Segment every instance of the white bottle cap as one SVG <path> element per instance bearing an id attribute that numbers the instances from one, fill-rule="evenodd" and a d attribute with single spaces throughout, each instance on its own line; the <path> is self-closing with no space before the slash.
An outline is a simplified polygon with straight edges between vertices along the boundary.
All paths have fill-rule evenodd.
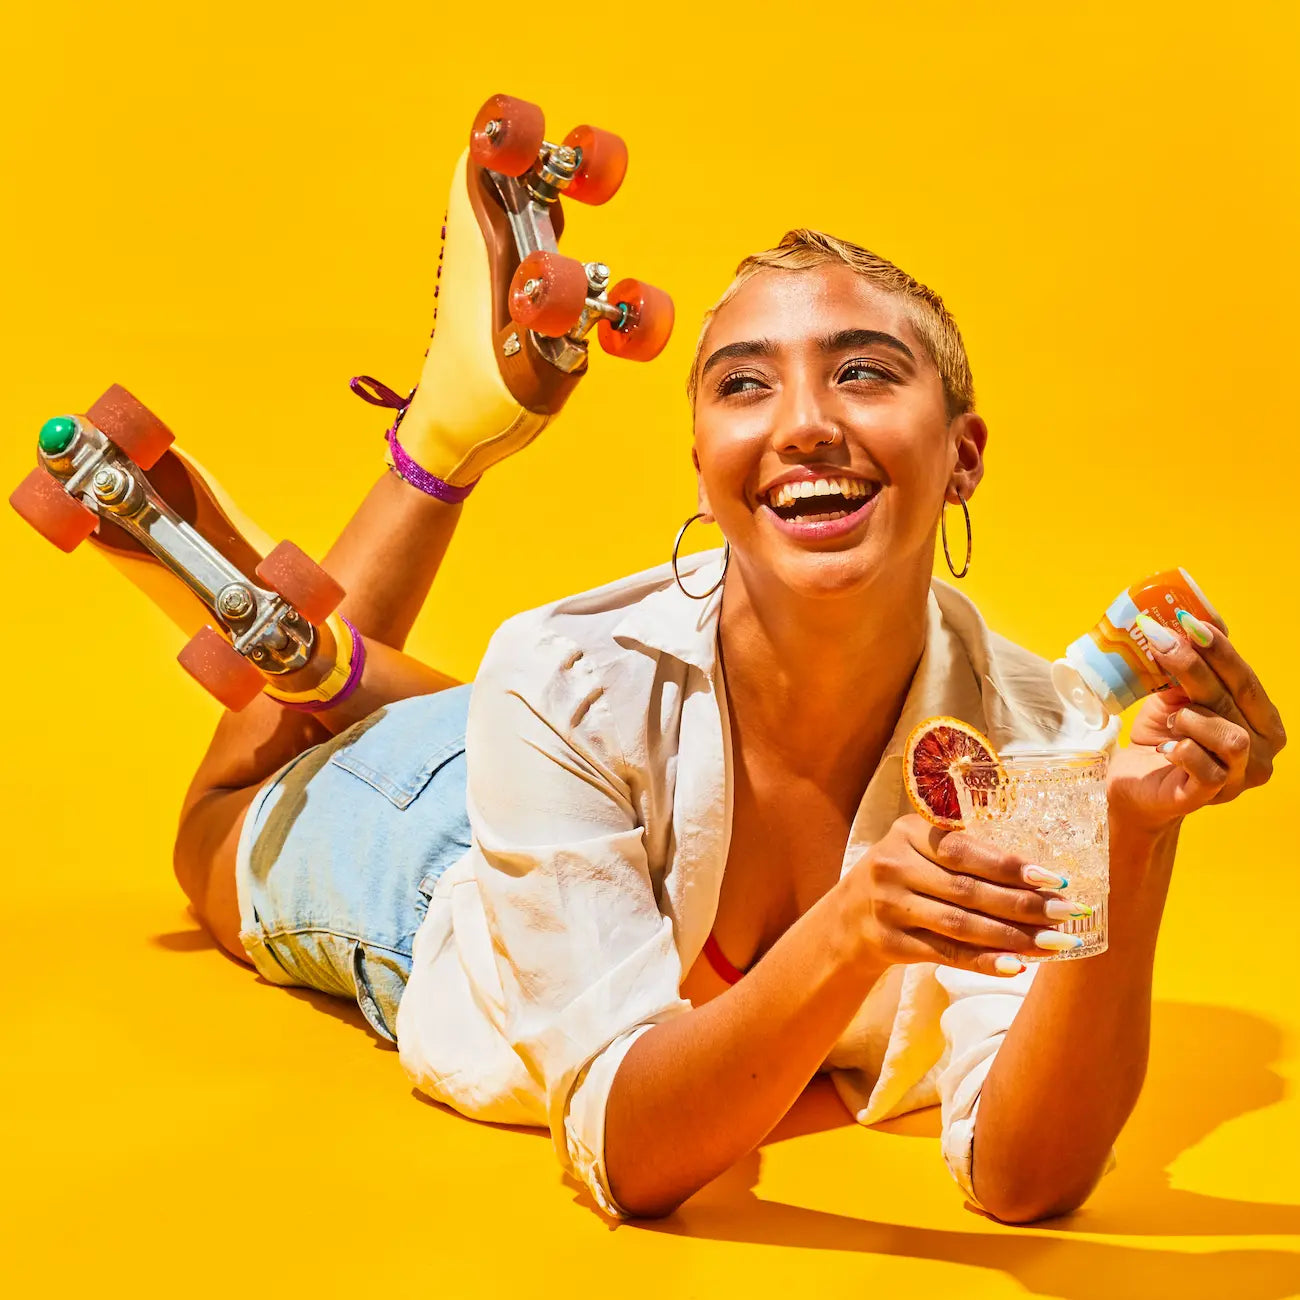
<path id="1" fill-rule="evenodd" d="M 1063 657 L 1054 661 L 1051 670 L 1051 681 L 1058 695 L 1066 705 L 1080 714 L 1091 728 L 1099 729 L 1106 725 L 1110 716 L 1102 700 L 1088 684 L 1075 666 Z"/>

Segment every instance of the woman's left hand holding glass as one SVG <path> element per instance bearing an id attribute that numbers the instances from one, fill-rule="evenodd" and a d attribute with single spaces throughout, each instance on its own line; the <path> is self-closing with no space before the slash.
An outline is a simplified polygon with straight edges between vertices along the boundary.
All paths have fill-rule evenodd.
<path id="1" fill-rule="evenodd" d="M 1139 620 L 1156 662 L 1176 684 L 1143 700 L 1129 744 L 1113 757 L 1108 783 L 1113 827 L 1158 835 L 1204 804 L 1229 802 L 1247 789 L 1268 782 L 1275 757 L 1287 741 L 1281 717 L 1258 677 L 1221 628 L 1184 615 L 1182 636 L 1144 617 Z"/>

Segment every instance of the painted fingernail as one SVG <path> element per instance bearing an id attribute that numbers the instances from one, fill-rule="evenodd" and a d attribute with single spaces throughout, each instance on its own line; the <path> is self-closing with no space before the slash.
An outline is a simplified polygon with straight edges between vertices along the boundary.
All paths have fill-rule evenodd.
<path id="1" fill-rule="evenodd" d="M 1057 873 L 1051 872 L 1035 865 L 1028 865 L 1022 868 L 1022 878 L 1027 884 L 1050 889 L 1064 889 L 1068 887 L 1068 879 Z"/>
<path id="2" fill-rule="evenodd" d="M 1172 732 L 1175 730 L 1176 720 L 1179 716 L 1180 710 L 1176 709 L 1167 716 L 1167 729 Z"/>
<path id="3" fill-rule="evenodd" d="M 1175 748 L 1178 742 L 1174 740 L 1170 740 L 1163 743 L 1156 748 L 1158 753 L 1167 755 Z"/>
<path id="4" fill-rule="evenodd" d="M 1009 954 L 1002 954 L 995 959 L 994 966 L 997 973 L 1003 975 L 1018 975 L 1026 969 L 1026 965 L 1018 958 Z"/>
<path id="5" fill-rule="evenodd" d="M 1189 612 L 1181 608 L 1176 611 L 1176 616 L 1180 625 L 1195 643 L 1203 647 L 1208 647 L 1213 642 L 1213 631 L 1211 627 Z"/>
<path id="6" fill-rule="evenodd" d="M 1050 951 L 1062 952 L 1075 950 L 1083 946 L 1084 941 L 1083 936 L 1066 934 L 1053 930 L 1045 930 L 1037 933 L 1034 940 L 1037 947 Z"/>
<path id="7" fill-rule="evenodd" d="M 1095 909 L 1088 905 L 1067 899 L 1051 899 L 1044 904 L 1044 912 L 1049 920 L 1058 921 L 1087 918 L 1093 916 Z"/>
<path id="8" fill-rule="evenodd" d="M 1146 637 L 1154 649 L 1163 653 L 1173 650 L 1179 642 L 1175 634 L 1146 614 L 1138 614 L 1136 618 L 1136 625 Z"/>

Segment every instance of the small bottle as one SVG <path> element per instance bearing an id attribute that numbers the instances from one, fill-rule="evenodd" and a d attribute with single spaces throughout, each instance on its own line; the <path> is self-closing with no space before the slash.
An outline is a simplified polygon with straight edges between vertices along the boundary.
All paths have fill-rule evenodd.
<path id="1" fill-rule="evenodd" d="M 1105 725 L 1110 715 L 1118 715 L 1147 694 L 1168 688 L 1172 683 L 1151 655 L 1146 638 L 1136 621 L 1140 613 L 1173 630 L 1180 630 L 1179 617 L 1186 614 L 1226 629 L 1225 624 L 1191 576 L 1182 568 L 1158 572 L 1134 584 L 1114 600 L 1096 626 L 1087 634 L 1072 643 L 1052 667 L 1052 682 L 1060 698 L 1095 728 Z"/>

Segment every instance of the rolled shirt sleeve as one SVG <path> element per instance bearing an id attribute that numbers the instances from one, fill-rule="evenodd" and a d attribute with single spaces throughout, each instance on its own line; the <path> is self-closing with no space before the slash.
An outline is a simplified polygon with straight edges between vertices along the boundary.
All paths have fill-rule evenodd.
<path id="1" fill-rule="evenodd" d="M 546 1097 L 548 1125 L 560 1164 L 583 1181 L 606 1213 L 625 1216 L 611 1194 L 604 1164 L 605 1112 L 615 1073 L 634 1040 L 656 1023 L 691 1010 L 679 994 L 681 971 L 671 919 L 661 913 L 613 716 L 600 681 L 580 649 L 561 635 L 528 625 L 522 617 L 502 626 L 490 645 L 475 681 L 467 725 L 468 808 L 475 846 L 475 872 L 500 984 L 499 1029 Z"/>
<path id="2" fill-rule="evenodd" d="M 968 1199 L 979 1205 L 971 1183 L 974 1135 L 982 1086 L 999 1048 L 1030 987 L 1036 967 L 1032 966 L 1012 978 L 997 977 L 941 966 L 936 969 L 936 978 L 948 994 L 949 1002 L 941 1017 L 941 1027 L 947 1044 L 946 1065 L 938 1079 L 942 1126 L 942 1153 L 947 1166 Z"/>

